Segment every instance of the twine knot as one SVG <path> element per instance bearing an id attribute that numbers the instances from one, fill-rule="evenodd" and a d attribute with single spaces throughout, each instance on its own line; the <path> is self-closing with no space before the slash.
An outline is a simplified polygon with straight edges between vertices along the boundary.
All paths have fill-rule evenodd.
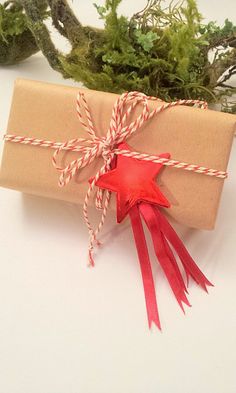
<path id="1" fill-rule="evenodd" d="M 108 161 L 109 158 L 112 154 L 112 150 L 114 149 L 114 145 L 110 145 L 112 144 L 104 137 L 100 139 L 101 150 L 102 152 L 101 154 L 105 162 Z"/>

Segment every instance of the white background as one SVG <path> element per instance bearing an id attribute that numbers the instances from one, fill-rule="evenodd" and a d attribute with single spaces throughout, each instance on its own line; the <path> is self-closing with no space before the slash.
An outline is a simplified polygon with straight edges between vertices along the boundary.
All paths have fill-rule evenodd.
<path id="1" fill-rule="evenodd" d="M 194 284 L 190 283 L 190 301 L 193 307 L 187 308 L 185 317 L 178 306 L 159 268 L 154 269 L 163 333 L 156 329 L 148 330 L 143 290 L 138 261 L 129 225 L 115 226 L 113 217 L 109 217 L 103 236 L 105 244 L 97 255 L 95 269 L 88 269 L 86 265 L 87 249 L 87 232 L 81 217 L 81 209 L 73 205 L 31 196 L 23 196 L 17 192 L 0 189 L 0 218 L 1 222 L 0 243 L 0 393 L 209 393 L 232 393 L 236 391 L 235 355 L 236 343 L 235 331 L 236 325 L 235 305 L 236 287 L 235 219 L 236 215 L 235 193 L 236 189 L 236 147 L 234 142 L 229 168 L 230 176 L 225 185 L 216 227 L 212 232 L 192 230 L 175 225 L 191 253 L 208 277 L 215 285 L 208 296 Z M 63 81 L 60 75 L 51 70 L 42 56 L 38 54 L 19 65 L 0 69 L 0 132 L 2 136 L 6 128 L 14 79 L 20 77 L 76 85 L 71 81 Z M 198 1 L 200 9 L 207 18 L 222 22 L 227 16 L 235 19 L 236 9 L 235 0 L 215 1 Z M 96 11 L 92 5 L 93 1 L 74 0 L 73 4 L 82 22 L 93 25 L 97 24 Z M 139 0 L 132 1 L 124 0 L 121 8 L 124 13 L 129 14 L 142 8 L 146 1 Z M 60 48 L 68 48 L 65 43 L 55 37 Z"/>

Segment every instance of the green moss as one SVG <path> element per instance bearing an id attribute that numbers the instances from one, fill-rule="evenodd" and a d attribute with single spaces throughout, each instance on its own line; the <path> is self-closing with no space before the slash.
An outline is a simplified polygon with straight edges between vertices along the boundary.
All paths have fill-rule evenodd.
<path id="1" fill-rule="evenodd" d="M 11 2 L 7 2 L 0 6 L 0 64 L 7 65 L 15 64 L 27 58 L 33 54 L 39 51 L 39 49 L 31 32 L 29 28 L 28 29 L 27 19 L 22 7 L 19 3 L 13 1 Z"/>
<path id="2" fill-rule="evenodd" d="M 222 91 L 217 91 L 218 78 L 222 75 L 219 66 L 231 56 L 230 63 L 236 62 L 236 54 L 231 50 L 220 55 L 215 60 L 215 64 L 209 64 L 208 53 L 216 41 L 221 44 L 224 39 L 229 49 L 229 40 L 236 36 L 236 27 L 227 20 L 222 29 L 212 22 L 207 25 L 203 24 L 201 15 L 194 0 L 187 0 L 180 5 L 176 4 L 163 8 L 161 1 L 149 1 L 145 10 L 133 16 L 130 20 L 123 16 L 118 16 L 117 9 L 120 1 L 108 0 L 103 7 L 96 6 L 100 17 L 104 20 L 105 28 L 100 35 L 99 42 L 93 42 L 92 48 L 88 44 L 87 51 L 79 52 L 73 51 L 73 56 L 70 55 L 61 59 L 63 66 L 72 78 L 83 83 L 90 88 L 120 93 L 127 90 L 139 90 L 149 95 L 155 95 L 167 101 L 182 98 L 204 99 L 210 102 L 220 102 L 222 95 Z M 227 69 L 225 64 L 223 72 Z"/>
<path id="3" fill-rule="evenodd" d="M 18 35 L 14 36 L 7 36 L 7 41 L 3 40 L 0 40 L 0 64 L 5 65 L 11 65 L 16 64 L 24 60 L 39 50 L 35 42 L 34 38 L 28 29 Z"/>
<path id="4" fill-rule="evenodd" d="M 19 4 L 9 9 L 1 5 L 0 24 L 0 63 L 9 63 L 20 61 L 20 52 L 25 58 L 36 50 L 35 41 L 47 59 L 52 68 L 62 73 L 63 77 L 72 78 L 90 88 L 119 93 L 129 90 L 138 90 L 150 95 L 157 96 L 168 101 L 183 98 L 203 99 L 209 102 L 223 103 L 223 110 L 235 111 L 235 105 L 226 105 L 224 96 L 232 96 L 236 89 L 229 85 L 230 77 L 236 73 L 236 27 L 227 19 L 223 27 L 218 26 L 214 21 L 205 24 L 194 0 L 184 0 L 180 2 L 171 1 L 168 6 L 163 0 L 148 0 L 146 6 L 143 11 L 137 13 L 130 18 L 118 14 L 117 10 L 122 0 L 105 0 L 103 6 L 95 5 L 99 16 L 104 22 L 104 29 L 95 29 L 89 26 L 83 27 L 74 14 L 66 0 L 13 0 L 9 3 Z M 71 45 L 71 52 L 66 55 L 58 51 L 51 40 L 50 33 L 44 23 L 45 12 L 51 16 L 52 22 L 61 34 L 68 39 Z M 22 42 L 26 42 L 23 36 L 26 32 L 32 38 L 27 40 L 28 49 L 23 50 L 23 44 L 17 41 L 17 37 L 22 37 Z M 11 20 L 14 12 L 18 12 L 18 18 L 13 27 Z M 209 62 L 209 56 L 213 53 L 213 61 Z"/>

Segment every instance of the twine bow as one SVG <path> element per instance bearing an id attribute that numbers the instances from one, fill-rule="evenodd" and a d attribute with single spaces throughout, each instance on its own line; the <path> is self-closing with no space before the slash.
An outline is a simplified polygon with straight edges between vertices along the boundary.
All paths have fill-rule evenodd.
<path id="1" fill-rule="evenodd" d="M 101 155 L 104 161 L 102 166 L 91 181 L 84 200 L 83 211 L 84 219 L 89 232 L 89 261 L 91 265 L 95 265 L 92 254 L 95 244 L 100 245 L 97 236 L 104 224 L 110 200 L 111 192 L 100 189 L 97 190 L 95 203 L 97 209 L 102 210 L 100 222 L 97 227 L 93 228 L 88 216 L 88 202 L 95 187 L 95 183 L 101 175 L 110 170 L 112 161 L 115 154 L 122 154 L 140 159 L 150 160 L 168 165 L 176 166 L 181 164 L 180 162 L 161 158 L 157 156 L 122 150 L 117 149 L 117 146 L 141 128 L 143 124 L 152 118 L 157 114 L 168 108 L 179 105 L 196 104 L 205 109 L 207 106 L 206 102 L 198 100 L 181 100 L 174 102 L 166 103 L 150 111 L 148 104 L 148 100 L 163 101 L 155 97 L 149 97 L 142 93 L 138 92 L 127 92 L 119 96 L 113 107 L 111 119 L 108 131 L 105 137 L 97 137 L 96 130 L 84 93 L 79 92 L 77 99 L 77 113 L 81 124 L 89 135 L 90 139 L 81 138 L 73 139 L 61 144 L 56 150 L 52 159 L 54 167 L 60 172 L 59 182 L 59 186 L 63 187 L 68 184 L 78 171 L 89 165 Z M 63 150 L 71 150 L 76 151 L 82 154 L 79 158 L 74 160 L 64 167 L 57 165 L 58 155 Z M 142 111 L 135 120 L 128 124 L 126 123 L 134 109 L 140 103 L 142 107 Z M 182 163 L 182 167 L 189 165 L 188 163 Z M 85 116 L 85 122 L 82 112 L 83 108 Z M 202 167 L 194 166 L 200 168 Z"/>

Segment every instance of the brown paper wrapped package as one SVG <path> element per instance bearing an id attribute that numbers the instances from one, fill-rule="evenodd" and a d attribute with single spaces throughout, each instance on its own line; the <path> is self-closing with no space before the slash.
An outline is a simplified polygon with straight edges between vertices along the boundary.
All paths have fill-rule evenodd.
<path id="1" fill-rule="evenodd" d="M 169 152 L 174 159 L 225 171 L 227 166 L 232 143 L 235 125 L 235 116 L 209 110 L 205 110 L 183 106 L 178 106 L 167 110 L 157 115 L 128 140 L 129 145 L 137 151 L 155 154 Z M 75 106 L 78 88 L 18 79 L 15 84 L 14 92 L 7 133 L 61 142 L 74 138 L 81 137 L 89 138 L 87 134 L 82 128 L 77 117 Z M 0 184 L 5 187 L 36 195 L 54 198 L 75 203 L 83 203 L 88 186 L 88 179 L 95 174 L 97 170 L 103 162 L 99 159 L 76 175 L 66 187 L 58 188 L 58 173 L 53 166 L 51 160 L 53 149 L 13 143 L 5 141 L 0 174 Z M 214 226 L 224 180 L 175 168 L 164 167 L 161 174 L 157 180 L 162 191 L 171 203 L 171 207 L 167 213 L 179 222 L 190 227 L 205 229 L 212 229 Z M 83 89 L 90 108 L 98 136 L 105 135 L 108 129 L 112 108 L 118 96 L 113 94 Z M 72 152 L 62 153 L 62 163 L 67 163 L 78 157 L 78 153 Z M 152 108 L 160 103 L 149 102 Z M 131 116 L 137 116 L 137 112 Z"/>

